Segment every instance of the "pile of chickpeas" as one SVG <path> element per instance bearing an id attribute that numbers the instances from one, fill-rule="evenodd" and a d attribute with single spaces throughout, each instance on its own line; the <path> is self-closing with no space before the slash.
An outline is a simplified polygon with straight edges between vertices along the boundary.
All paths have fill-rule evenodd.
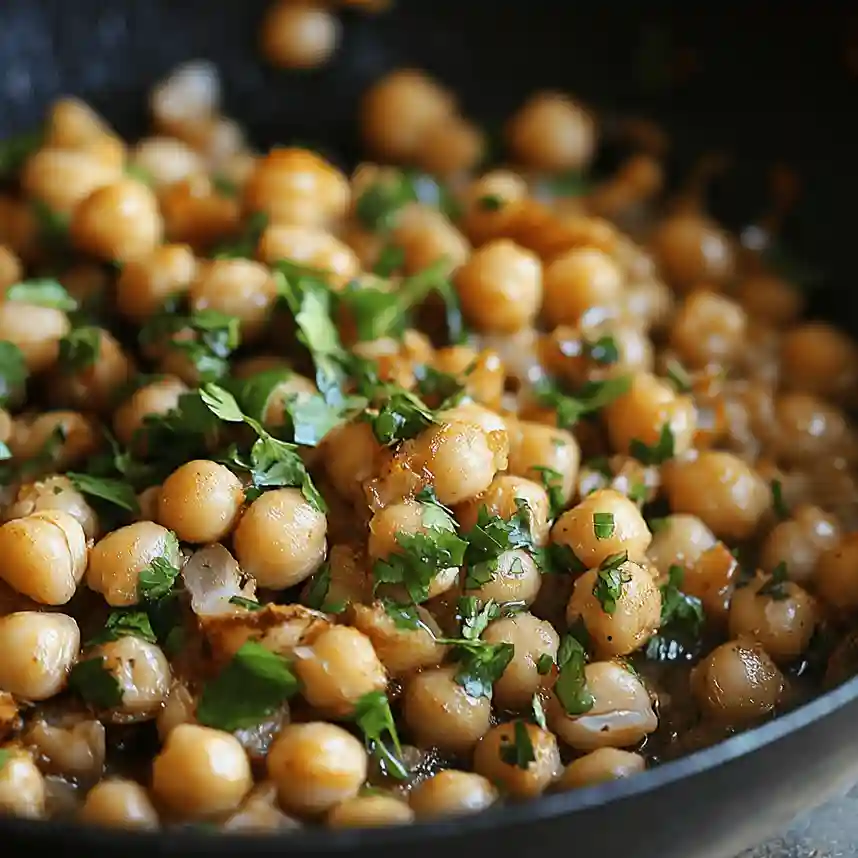
<path id="1" fill-rule="evenodd" d="M 399 70 L 378 81 L 364 96 L 359 120 L 369 159 L 349 174 L 307 148 L 253 152 L 236 122 L 220 112 L 217 78 L 208 64 L 181 67 L 151 91 L 152 135 L 130 145 L 84 103 L 66 98 L 50 107 L 40 142 L 5 181 L 0 201 L 0 341 L 3 374 L 0 599 L 0 813 L 140 829 L 195 823 L 236 832 L 391 825 L 454 815 L 628 776 L 781 712 L 824 684 L 827 657 L 858 608 L 856 436 L 845 415 L 858 396 L 858 346 L 831 324 L 803 320 L 801 286 L 770 266 L 763 242 L 744 242 L 713 223 L 695 194 L 664 198 L 660 147 L 638 146 L 611 176 L 587 177 L 602 134 L 596 116 L 566 94 L 537 92 L 508 119 L 503 163 L 484 168 L 486 136 L 460 114 L 453 94 L 419 70 Z M 390 293 L 431 267 L 452 285 L 468 330 L 462 342 L 446 341 L 441 303 L 431 294 L 399 333 L 361 341 L 345 303 L 332 317 L 341 345 L 396 389 L 420 394 L 428 372 L 457 385 L 455 402 L 432 401 L 432 420 L 391 445 L 380 442 L 366 413 L 347 413 L 314 445 L 296 449 L 326 507 L 295 483 L 252 487 L 227 446 L 249 447 L 248 426 L 220 423 L 201 454 L 176 462 L 182 439 L 157 441 L 146 430 L 169 422 L 213 377 L 185 346 L 205 338 L 193 325 L 153 336 L 153 320 L 213 312 L 239 332 L 214 381 L 223 387 L 281 372 L 260 412 L 261 431 L 290 440 L 284 405 L 296 396 L 319 396 L 316 357 L 283 295 L 283 260 L 323 281 L 333 299 L 369 289 Z M 435 571 L 423 599 L 378 579 L 379 564 L 396 564 L 414 539 L 435 537 L 426 506 L 463 539 L 487 522 L 526 521 L 528 537 L 501 552 L 477 581 L 467 560 Z M 251 725 L 226 730 L 201 723 L 207 687 L 260 647 L 296 680 L 296 692 Z M 508 648 L 509 660 L 484 693 L 462 682 L 463 599 L 487 618 L 471 645 Z M 182 635 L 178 641 L 119 626 L 148 609 L 141 594 L 167 568 Z M 389 704 L 405 776 L 396 776 L 358 726 L 367 700 Z M 665 658 L 653 644 L 666 637 L 668 592 L 704 617 L 693 642 Z M 136 501 L 123 507 L 86 488 L 107 455 Z M 361 211 L 367 194 L 394 191 L 405 176 L 418 189 L 372 225 Z M 558 689 L 571 649 L 579 662 L 577 711 Z M 580 402 L 595 389 L 614 393 L 575 420 L 552 390 Z M 83 664 L 94 665 L 108 702 L 82 693 Z M 391 603 L 417 616 L 413 625 L 396 621 Z"/>

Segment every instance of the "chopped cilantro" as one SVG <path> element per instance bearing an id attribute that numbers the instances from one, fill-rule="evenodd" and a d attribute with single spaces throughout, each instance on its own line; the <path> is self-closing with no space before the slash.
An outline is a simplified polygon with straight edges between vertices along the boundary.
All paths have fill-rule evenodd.
<path id="1" fill-rule="evenodd" d="M 257 601 L 239 596 L 235 595 L 229 599 L 229 603 L 249 611 L 254 612 L 262 610 L 265 606 L 261 604 Z"/>
<path id="2" fill-rule="evenodd" d="M 542 701 L 537 691 L 532 697 L 531 706 L 534 720 L 539 727 L 544 730 L 548 729 L 546 721 L 546 718 Z"/>
<path id="3" fill-rule="evenodd" d="M 672 625 L 683 625 L 693 637 L 698 637 L 705 621 L 705 615 L 700 598 L 685 594 L 681 589 L 684 575 L 683 567 L 676 565 L 670 565 L 668 575 L 668 582 L 661 587 L 662 599 L 661 624 L 662 628 Z"/>
<path id="4" fill-rule="evenodd" d="M 92 326 L 83 326 L 75 328 L 65 337 L 60 340 L 59 347 L 59 363 L 64 372 L 73 373 L 85 370 L 96 363 L 99 356 L 102 332 L 100 328 Z"/>
<path id="5" fill-rule="evenodd" d="M 536 759 L 534 748 L 527 729 L 527 725 L 522 721 L 514 721 L 513 732 L 513 740 L 511 741 L 504 735 L 501 739 L 499 750 L 500 759 L 507 765 L 513 766 L 526 770 Z"/>
<path id="6" fill-rule="evenodd" d="M 500 195 L 488 194 L 481 197 L 477 200 L 477 205 L 482 209 L 486 211 L 498 211 L 504 206 L 504 199 Z"/>
<path id="7" fill-rule="evenodd" d="M 386 232 L 392 229 L 402 208 L 409 203 L 417 201 L 418 197 L 412 179 L 405 172 L 396 171 L 371 185 L 359 195 L 355 205 L 355 215 L 365 228 L 374 232 Z"/>
<path id="8" fill-rule="evenodd" d="M 123 698 L 122 689 L 118 680 L 106 667 L 105 657 L 97 657 L 78 662 L 69 673 L 68 682 L 69 689 L 80 696 L 83 700 L 98 709 L 111 709 L 121 705 Z"/>
<path id="9" fill-rule="evenodd" d="M 142 611 L 128 609 L 113 611 L 108 617 L 104 627 L 95 637 L 88 642 L 87 646 L 95 645 L 115 640 L 127 636 L 137 637 L 151 643 L 157 643 L 157 638 L 151 624 L 148 614 Z"/>
<path id="10" fill-rule="evenodd" d="M 468 696 L 474 698 L 485 697 L 491 699 L 493 684 L 500 678 L 514 656 L 514 646 L 510 643 L 489 644 L 479 640 L 469 641 L 464 640 L 458 641 L 442 641 L 454 645 L 454 655 L 459 665 L 454 680 L 462 686 Z"/>
<path id="11" fill-rule="evenodd" d="M 346 604 L 345 600 L 328 601 L 331 581 L 331 564 L 325 563 L 310 580 L 306 593 L 305 602 L 308 607 L 328 613 L 337 614 L 341 613 L 345 610 Z"/>
<path id="12" fill-rule="evenodd" d="M 395 627 L 401 630 L 412 631 L 418 630 L 424 626 L 417 611 L 417 607 L 412 604 L 402 603 L 389 599 L 382 599 L 381 603 L 386 613 L 393 620 Z"/>
<path id="13" fill-rule="evenodd" d="M 776 514 L 780 519 L 784 520 L 790 518 L 790 510 L 784 499 L 782 483 L 779 479 L 771 480 L 771 489 L 773 508 Z"/>
<path id="14" fill-rule="evenodd" d="M 8 287 L 5 296 L 5 300 L 14 301 L 58 309 L 64 311 L 72 311 L 77 309 L 77 301 L 71 297 L 59 281 L 51 278 L 41 278 L 19 282 Z"/>
<path id="15" fill-rule="evenodd" d="M 531 469 L 539 474 L 542 484 L 548 494 L 550 510 L 550 517 L 553 519 L 558 517 L 563 511 L 566 505 L 563 490 L 563 475 L 558 471 L 552 468 L 545 466 L 532 466 Z"/>
<path id="16" fill-rule="evenodd" d="M 28 376 L 28 371 L 24 357 L 20 349 L 12 342 L 0 340 L 0 406 L 4 406 L 17 397 L 23 389 Z"/>
<path id="17" fill-rule="evenodd" d="M 404 389 L 393 389 L 387 400 L 377 414 L 367 416 L 374 434 L 380 444 L 391 445 L 414 437 L 436 421 L 434 414 L 416 395 Z"/>
<path id="18" fill-rule="evenodd" d="M 473 596 L 465 596 L 458 599 L 458 613 L 462 620 L 462 637 L 466 640 L 478 640 L 490 622 L 500 615 L 500 609 L 497 603 L 491 599 L 481 606 L 480 600 Z"/>
<path id="19" fill-rule="evenodd" d="M 387 696 L 382 691 L 368 692 L 356 702 L 354 713 L 354 720 L 364 736 L 367 749 L 371 755 L 377 759 L 386 774 L 400 780 L 406 780 L 410 773 L 402 758 L 402 750 Z"/>
<path id="20" fill-rule="evenodd" d="M 136 493 L 132 485 L 126 481 L 118 479 L 97 477 L 86 473 L 68 472 L 66 476 L 78 491 L 113 504 L 132 513 L 137 513 L 139 509 Z"/>
<path id="21" fill-rule="evenodd" d="M 430 401 L 440 410 L 454 407 L 461 402 L 465 395 L 464 385 L 452 374 L 446 373 L 424 364 L 420 364 L 414 367 L 414 373 L 417 384 L 417 390 L 420 396 L 426 401 Z"/>
<path id="22" fill-rule="evenodd" d="M 595 701 L 592 694 L 587 686 L 585 670 L 587 656 L 583 646 L 573 635 L 567 634 L 561 642 L 557 657 L 558 675 L 554 688 L 555 695 L 567 714 L 573 716 L 583 715 L 594 707 Z"/>
<path id="23" fill-rule="evenodd" d="M 500 556 L 508 551 L 533 547 L 533 540 L 530 509 L 524 501 L 516 498 L 517 511 L 510 519 L 505 520 L 499 516 L 490 516 L 484 506 L 480 507 L 476 524 L 464 537 L 467 542 L 467 548 L 464 559 L 467 569 L 465 585 L 466 589 L 477 588 L 489 582 L 497 570 Z"/>
<path id="24" fill-rule="evenodd" d="M 405 254 L 404 249 L 388 242 L 381 250 L 374 266 L 373 271 L 376 275 L 383 277 L 389 277 L 403 267 L 405 260 Z"/>
<path id="25" fill-rule="evenodd" d="M 585 355 L 595 363 L 604 366 L 615 364 L 619 361 L 620 357 L 619 350 L 615 338 L 609 335 L 604 335 L 594 342 L 585 342 L 583 348 Z"/>
<path id="26" fill-rule="evenodd" d="M 545 653 L 540 656 L 536 663 L 537 671 L 539 675 L 544 676 L 550 673 L 554 665 L 554 659 L 549 654 Z"/>
<path id="27" fill-rule="evenodd" d="M 547 546 L 533 550 L 533 557 L 542 572 L 549 574 L 576 574 L 586 571 L 586 565 L 579 559 L 568 545 L 552 542 Z"/>
<path id="28" fill-rule="evenodd" d="M 138 592 L 141 599 L 145 601 L 156 601 L 164 598 L 172 591 L 181 570 L 172 561 L 171 557 L 178 557 L 179 551 L 178 541 L 174 533 L 170 531 L 167 537 L 164 554 L 153 559 L 150 564 L 139 573 L 138 582 Z"/>
<path id="29" fill-rule="evenodd" d="M 534 392 L 539 403 L 544 406 L 556 410 L 556 424 L 562 428 L 571 428 L 584 416 L 600 410 L 629 391 L 631 380 L 629 376 L 619 376 L 601 381 L 590 381 L 574 395 L 565 394 L 552 380 L 545 379 L 535 385 Z"/>
<path id="30" fill-rule="evenodd" d="M 787 587 L 789 581 L 787 564 L 782 561 L 776 565 L 768 579 L 762 587 L 757 591 L 758 595 L 767 596 L 776 601 L 782 601 L 789 598 L 789 591 Z"/>
<path id="31" fill-rule="evenodd" d="M 593 514 L 593 522 L 594 534 L 598 540 L 610 539 L 614 535 L 615 529 L 615 523 L 613 513 L 603 513 L 597 512 Z"/>
<path id="32" fill-rule="evenodd" d="M 599 601 L 604 612 L 608 614 L 615 613 L 618 600 L 622 597 L 624 585 L 631 580 L 630 574 L 620 568 L 628 559 L 628 552 L 620 552 L 609 556 L 603 560 L 598 569 L 593 589 L 593 594 Z"/>
<path id="33" fill-rule="evenodd" d="M 253 212 L 246 221 L 242 232 L 232 240 L 218 245 L 212 254 L 215 259 L 244 258 L 254 258 L 261 237 L 268 225 L 268 215 L 263 212 Z"/>
<path id="34" fill-rule="evenodd" d="M 669 424 L 665 423 L 662 427 L 658 441 L 654 446 L 650 446 L 638 439 L 633 439 L 630 443 L 630 454 L 645 465 L 659 465 L 673 458 L 675 454 L 675 439 Z"/>

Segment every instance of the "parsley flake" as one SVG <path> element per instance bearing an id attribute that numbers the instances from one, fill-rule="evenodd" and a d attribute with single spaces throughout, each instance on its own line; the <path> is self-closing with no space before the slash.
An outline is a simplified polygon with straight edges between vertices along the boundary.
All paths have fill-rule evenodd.
<path id="1" fill-rule="evenodd" d="M 386 774 L 400 780 L 408 779 L 410 773 L 402 758 L 402 750 L 387 696 L 382 691 L 368 692 L 356 702 L 354 713 L 354 720 L 364 735 L 367 750 L 380 764 Z M 385 739 L 390 741 L 391 748 Z"/>
<path id="2" fill-rule="evenodd" d="M 41 278 L 19 282 L 8 287 L 5 296 L 5 300 L 14 301 L 52 308 L 64 311 L 75 311 L 78 306 L 77 301 L 71 297 L 59 281 L 51 278 Z"/>
<path id="3" fill-rule="evenodd" d="M 509 740 L 506 735 L 502 736 L 499 751 L 500 758 L 506 765 L 513 766 L 526 770 L 536 759 L 534 748 L 526 724 L 522 721 L 515 721 L 513 728 L 513 740 Z"/>
<path id="4" fill-rule="evenodd" d="M 781 520 L 787 520 L 790 516 L 790 511 L 783 496 L 783 490 L 782 483 L 779 479 L 771 480 L 771 489 L 773 508 L 776 514 Z"/>
<path id="5" fill-rule="evenodd" d="M 106 661 L 104 657 L 97 657 L 78 662 L 69 673 L 68 682 L 69 689 L 77 694 L 86 702 L 98 709 L 112 709 L 122 704 L 123 698 L 122 689 L 118 680 L 106 667 Z"/>
<path id="6" fill-rule="evenodd" d="M 144 611 L 130 610 L 121 610 L 111 612 L 102 631 L 87 643 L 88 646 L 114 641 L 126 636 L 137 637 L 150 643 L 157 643 L 157 638 L 151 624 L 148 614 Z"/>
<path id="7" fill-rule="evenodd" d="M 558 427 L 570 429 L 584 416 L 600 410 L 629 391 L 631 380 L 630 376 L 620 376 L 604 380 L 589 382 L 574 395 L 567 394 L 549 379 L 542 380 L 535 385 L 534 393 L 540 405 L 556 410 L 556 422 Z"/>
<path id="8" fill-rule="evenodd" d="M 598 541 L 611 538 L 615 532 L 615 524 L 614 517 L 612 513 L 597 512 L 593 514 L 593 521 L 594 533 Z"/>
<path id="9" fill-rule="evenodd" d="M 544 730 L 548 730 L 543 704 L 538 692 L 532 696 L 531 707 L 534 720 L 539 727 Z"/>
<path id="10" fill-rule="evenodd" d="M 631 575 L 620 567 L 628 560 L 628 552 L 621 552 L 609 556 L 600 564 L 592 592 L 600 603 L 604 612 L 608 614 L 615 613 L 618 600 L 622 597 L 624 585 L 631 580 Z"/>
<path id="11" fill-rule="evenodd" d="M 331 568 L 329 563 L 325 563 L 310 580 L 304 599 L 307 606 L 327 613 L 336 614 L 342 613 L 346 607 L 346 600 L 328 601 L 331 582 Z"/>
<path id="12" fill-rule="evenodd" d="M 557 656 L 558 676 L 554 688 L 554 693 L 568 715 L 575 716 L 582 715 L 591 710 L 596 703 L 586 683 L 585 667 L 587 662 L 587 656 L 583 646 L 573 635 L 567 634 L 561 642 Z"/>
<path id="13" fill-rule="evenodd" d="M 84 326 L 75 328 L 59 342 L 59 362 L 63 372 L 70 373 L 80 372 L 94 365 L 97 361 L 100 350 L 102 332 L 100 328 L 92 326 Z"/>
<path id="14" fill-rule="evenodd" d="M 500 195 L 488 194 L 481 197 L 477 200 L 477 205 L 485 211 L 498 211 L 504 206 L 504 199 Z"/>
<path id="15" fill-rule="evenodd" d="M 537 671 L 540 676 L 548 675 L 551 671 L 554 665 L 554 659 L 549 654 L 545 653 L 540 656 L 536 663 Z"/>
<path id="16" fill-rule="evenodd" d="M 455 645 L 454 654 L 459 666 L 454 678 L 471 698 L 485 697 L 491 699 L 493 685 L 503 674 L 514 655 L 514 645 L 509 643 L 490 644 L 479 640 L 473 641 L 450 641 L 444 640 L 439 642 Z"/>
<path id="17" fill-rule="evenodd" d="M 618 345 L 614 337 L 609 335 L 604 335 L 594 342 L 584 342 L 583 347 L 584 354 L 595 363 L 601 366 L 613 365 L 619 361 L 620 357 Z"/>
<path id="18" fill-rule="evenodd" d="M 558 471 L 552 468 L 545 466 L 533 466 L 529 469 L 538 473 L 543 486 L 548 494 L 550 510 L 550 517 L 553 519 L 557 518 L 564 510 L 566 503 L 563 488 L 563 475 Z"/>
<path id="19" fill-rule="evenodd" d="M 402 388 L 393 391 L 378 413 L 368 418 L 374 434 L 380 444 L 391 445 L 414 437 L 436 421 L 435 414 L 414 394 Z"/>
<path id="20" fill-rule="evenodd" d="M 782 561 L 776 565 L 767 581 L 762 585 L 757 592 L 758 595 L 767 596 L 776 601 L 783 601 L 789 598 L 789 591 L 787 587 L 789 581 L 787 564 Z"/>
<path id="21" fill-rule="evenodd" d="M 179 567 L 175 565 L 172 558 L 179 558 L 179 546 L 178 541 L 174 533 L 170 530 L 166 539 L 164 554 L 153 559 L 150 564 L 139 573 L 138 582 L 138 594 L 143 601 L 156 601 L 164 598 L 172 591 L 180 572 Z"/>
<path id="22" fill-rule="evenodd" d="M 66 476 L 72 483 L 76 489 L 84 494 L 104 500 L 132 513 L 137 513 L 139 509 L 136 493 L 132 485 L 126 481 L 118 479 L 98 477 L 85 473 L 67 472 Z"/>
<path id="23" fill-rule="evenodd" d="M 252 612 L 263 610 L 265 606 L 254 600 L 235 595 L 229 598 L 229 603 Z"/>
<path id="24" fill-rule="evenodd" d="M 465 596 L 458 599 L 458 612 L 462 620 L 462 637 L 466 640 L 478 640 L 490 622 L 500 615 L 500 608 L 494 600 L 488 600 L 484 605 L 480 606 L 480 600 L 473 596 Z"/>
<path id="25" fill-rule="evenodd" d="M 484 506 L 479 509 L 476 524 L 464 537 L 468 544 L 464 559 L 467 569 L 465 584 L 466 589 L 475 589 L 489 582 L 498 568 L 500 556 L 508 551 L 533 548 L 533 539 L 530 507 L 522 499 L 516 498 L 517 511 L 510 519 L 506 520 L 496 515 L 490 517 L 487 510 Z"/>
<path id="26" fill-rule="evenodd" d="M 637 439 L 632 439 L 630 443 L 630 454 L 645 465 L 659 465 L 673 458 L 675 454 L 675 439 L 669 424 L 665 423 L 662 427 L 658 440 L 655 445 L 651 446 Z"/>
<path id="27" fill-rule="evenodd" d="M 27 366 L 22 352 L 14 343 L 0 339 L 0 406 L 5 406 L 11 401 L 17 398 L 22 392 L 28 376 Z"/>

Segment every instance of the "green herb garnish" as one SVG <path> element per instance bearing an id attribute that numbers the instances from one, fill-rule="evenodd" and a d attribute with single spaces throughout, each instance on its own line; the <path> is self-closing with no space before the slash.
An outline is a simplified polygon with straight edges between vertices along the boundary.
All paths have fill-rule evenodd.
<path id="1" fill-rule="evenodd" d="M 118 479 L 97 477 L 86 473 L 67 472 L 66 476 L 72 483 L 76 489 L 84 494 L 106 501 L 132 513 L 137 513 L 139 509 L 136 493 L 133 487 L 129 482 Z"/>
<path id="2" fill-rule="evenodd" d="M 630 443 L 630 454 L 644 465 L 659 465 L 673 458 L 675 454 L 675 439 L 669 424 L 665 423 L 662 427 L 659 438 L 656 444 L 651 447 L 638 439 L 632 439 Z"/>
<path id="3" fill-rule="evenodd" d="M 502 738 L 499 750 L 500 759 L 507 765 L 514 766 L 526 770 L 532 762 L 536 760 L 535 752 L 525 722 L 519 720 L 514 722 L 513 731 L 513 739 L 511 743 L 506 737 Z"/>
<path id="4" fill-rule="evenodd" d="M 776 565 L 767 581 L 763 585 L 757 592 L 758 595 L 767 596 L 776 601 L 782 601 L 789 598 L 789 592 L 787 586 L 789 582 L 787 565 L 783 560 Z"/>
<path id="5" fill-rule="evenodd" d="M 555 410 L 557 426 L 563 428 L 571 428 L 584 416 L 598 411 L 626 393 L 630 387 L 632 379 L 628 376 L 620 376 L 602 381 L 593 381 L 588 383 L 573 395 L 563 392 L 556 383 L 548 379 L 543 380 L 535 385 L 534 392 L 538 402 L 542 405 Z"/>
<path id="6" fill-rule="evenodd" d="M 386 774 L 400 780 L 408 779 L 410 772 L 402 758 L 402 750 L 387 696 L 383 692 L 375 691 L 366 694 L 355 703 L 354 720 L 364 735 L 366 746 L 370 754 L 377 759 Z M 386 740 L 390 742 L 391 748 Z"/>
<path id="7" fill-rule="evenodd" d="M 562 640 L 559 648 L 557 661 L 559 672 L 554 688 L 554 693 L 568 715 L 575 716 L 582 715 L 591 710 L 596 703 L 587 685 L 585 670 L 587 659 L 586 651 L 579 641 L 569 633 Z"/>
<path id="8" fill-rule="evenodd" d="M 593 514 L 593 522 L 594 534 L 598 540 L 610 539 L 614 535 L 615 529 L 615 523 L 613 513 L 603 513 L 597 512 Z"/>
<path id="9" fill-rule="evenodd" d="M 622 597 L 624 585 L 631 580 L 631 575 L 620 567 L 628 560 L 628 553 L 624 551 L 608 556 L 599 566 L 593 589 L 593 594 L 599 601 L 604 612 L 608 614 L 615 613 L 618 600 Z"/>
<path id="10" fill-rule="evenodd" d="M 5 300 L 25 303 L 67 311 L 76 310 L 78 306 L 77 301 L 71 297 L 59 281 L 52 278 L 41 278 L 19 282 L 8 287 L 5 296 Z"/>
<path id="11" fill-rule="evenodd" d="M 109 615 L 104 627 L 95 637 L 88 642 L 87 647 L 107 642 L 114 641 L 126 636 L 137 637 L 150 643 L 157 643 L 157 637 L 152 627 L 148 614 L 143 611 L 129 609 L 114 611 Z"/>
<path id="12" fill-rule="evenodd" d="M 118 680 L 106 667 L 106 661 L 104 657 L 97 657 L 78 662 L 69 673 L 68 682 L 69 689 L 80 696 L 83 700 L 98 709 L 112 709 L 122 704 L 123 698 L 122 689 Z"/>

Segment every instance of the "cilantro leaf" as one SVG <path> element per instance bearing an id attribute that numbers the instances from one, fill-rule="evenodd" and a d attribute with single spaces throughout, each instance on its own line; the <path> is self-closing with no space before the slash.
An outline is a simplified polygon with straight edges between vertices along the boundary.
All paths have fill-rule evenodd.
<path id="1" fill-rule="evenodd" d="M 458 612 L 462 620 L 462 637 L 466 640 L 478 640 L 490 622 L 500 615 L 500 608 L 496 602 L 491 599 L 481 606 L 480 600 L 473 596 L 465 596 L 458 599 Z"/>
<path id="2" fill-rule="evenodd" d="M 541 729 L 546 730 L 548 729 L 543 704 L 538 692 L 535 692 L 532 698 L 531 705 L 534 721 Z"/>
<path id="3" fill-rule="evenodd" d="M 602 366 L 612 365 L 618 362 L 620 358 L 618 346 L 614 337 L 609 335 L 604 335 L 594 342 L 584 342 L 583 347 L 584 354 L 595 363 Z"/>
<path id="4" fill-rule="evenodd" d="M 781 520 L 787 520 L 790 516 L 790 510 L 784 499 L 782 483 L 779 479 L 771 480 L 771 489 L 773 508 L 776 514 Z"/>
<path id="5" fill-rule="evenodd" d="M 11 136 L 0 141 L 0 177 L 5 179 L 15 175 L 29 157 L 40 149 L 43 144 L 44 136 L 42 131 L 35 131 Z"/>
<path id="6" fill-rule="evenodd" d="M 622 597 L 624 585 L 630 581 L 631 577 L 629 573 L 621 569 L 622 565 L 628 560 L 628 552 L 621 552 L 609 556 L 600 564 L 592 592 L 600 603 L 604 612 L 608 614 L 615 613 L 618 600 Z"/>
<path id="7" fill-rule="evenodd" d="M 245 258 L 254 258 L 261 237 L 268 225 L 268 215 L 263 212 L 254 212 L 249 216 L 244 225 L 242 232 L 231 241 L 222 243 L 215 248 L 212 255 L 216 259 Z"/>
<path id="8" fill-rule="evenodd" d="M 217 677 L 205 685 L 197 710 L 197 719 L 201 724 L 230 732 L 245 727 L 252 727 L 274 712 L 299 690 L 299 682 L 286 659 L 270 651 L 257 642 L 248 641 L 238 650 L 229 663 Z"/>
<path id="9" fill-rule="evenodd" d="M 615 524 L 614 517 L 612 513 L 597 512 L 593 514 L 593 522 L 594 534 L 598 540 L 610 539 L 614 535 L 615 529 Z"/>
<path id="10" fill-rule="evenodd" d="M 630 376 L 619 376 L 601 381 L 590 381 L 574 395 L 566 394 L 550 379 L 541 380 L 534 387 L 534 393 L 538 402 L 542 405 L 555 410 L 557 426 L 563 428 L 571 428 L 584 416 L 600 410 L 630 390 L 631 380 Z"/>
<path id="11" fill-rule="evenodd" d="M 670 565 L 668 575 L 668 582 L 661 587 L 662 597 L 661 628 L 672 625 L 683 625 L 691 636 L 698 637 L 705 621 L 705 615 L 700 598 L 685 594 L 681 589 L 684 575 L 683 567 L 676 565 Z"/>
<path id="12" fill-rule="evenodd" d="M 763 585 L 757 592 L 758 595 L 767 596 L 776 601 L 783 601 L 789 598 L 789 592 L 786 585 L 789 583 L 787 564 L 782 561 L 776 565 L 767 581 Z"/>
<path id="13" fill-rule="evenodd" d="M 0 339 L 0 406 L 4 406 L 17 397 L 23 389 L 28 376 L 27 366 L 22 352 L 14 343 Z"/>
<path id="14" fill-rule="evenodd" d="M 122 690 L 118 680 L 106 667 L 106 661 L 104 657 L 97 657 L 78 662 L 69 673 L 68 682 L 69 689 L 80 696 L 83 700 L 98 709 L 112 709 L 122 704 L 123 698 Z"/>
<path id="15" fill-rule="evenodd" d="M 551 519 L 555 519 L 563 512 L 566 505 L 563 490 L 563 475 L 558 471 L 552 468 L 545 466 L 533 466 L 529 469 L 538 473 L 543 486 L 548 494 Z"/>
<path id="16" fill-rule="evenodd" d="M 430 400 L 441 410 L 454 407 L 465 397 L 465 387 L 454 375 L 440 371 L 429 365 L 420 364 L 414 367 L 414 373 L 417 384 L 417 391 L 424 400 Z"/>
<path id="17" fill-rule="evenodd" d="M 77 490 L 85 494 L 104 500 L 132 513 L 138 513 L 139 507 L 136 494 L 133 487 L 126 481 L 116 479 L 97 477 L 86 473 L 68 472 L 65 474 Z"/>
<path id="18" fill-rule="evenodd" d="M 331 568 L 329 563 L 325 563 L 310 580 L 305 597 L 305 602 L 308 607 L 328 613 L 337 614 L 342 613 L 346 607 L 346 603 L 343 599 L 333 602 L 328 600 L 331 581 Z"/>
<path id="19" fill-rule="evenodd" d="M 82 371 L 95 364 L 99 356 L 102 332 L 100 328 L 92 326 L 84 326 L 75 328 L 59 342 L 59 362 L 63 371 L 67 373 L 73 373 Z"/>
<path id="20" fill-rule="evenodd" d="M 372 272 L 381 277 L 389 277 L 403 267 L 405 260 L 405 253 L 403 248 L 393 244 L 386 244 L 380 251 Z"/>
<path id="21" fill-rule="evenodd" d="M 131 636 L 140 638 L 150 643 L 157 643 L 157 638 L 152 628 L 148 614 L 144 611 L 130 610 L 119 610 L 111 612 L 101 632 L 88 642 L 87 646 L 113 641 L 125 636 Z"/>
<path id="22" fill-rule="evenodd" d="M 564 636 L 559 649 L 557 661 L 558 667 L 558 675 L 554 688 L 554 693 L 568 715 L 575 716 L 582 715 L 591 710 L 595 704 L 594 697 L 587 686 L 585 670 L 587 658 L 584 648 L 572 634 Z"/>
<path id="23" fill-rule="evenodd" d="M 504 199 L 502 196 L 494 194 L 488 194 L 481 197 L 477 200 L 477 205 L 485 211 L 498 211 L 504 206 Z"/>
<path id="24" fill-rule="evenodd" d="M 576 574 L 586 571 L 587 567 L 576 555 L 568 545 L 553 542 L 546 546 L 536 549 L 532 553 L 535 561 L 542 572 L 546 574 Z"/>
<path id="25" fill-rule="evenodd" d="M 393 391 L 377 414 L 368 418 L 375 436 L 380 444 L 389 445 L 414 437 L 436 421 L 434 414 L 415 394 L 401 388 Z"/>
<path id="26" fill-rule="evenodd" d="M 263 610 L 265 606 L 254 600 L 245 598 L 240 596 L 233 596 L 229 598 L 229 603 L 245 609 L 252 612 Z"/>
<path id="27" fill-rule="evenodd" d="M 179 556 L 179 546 L 178 541 L 174 533 L 169 531 L 165 547 L 165 554 L 152 560 L 150 564 L 139 573 L 138 582 L 138 594 L 143 601 L 156 601 L 162 599 L 172 591 L 180 572 L 179 567 L 175 566 L 170 558 Z"/>
<path id="28" fill-rule="evenodd" d="M 666 366 L 666 375 L 679 393 L 689 393 L 692 389 L 692 380 L 688 372 L 682 364 L 677 359 L 670 359 Z"/>
<path id="29" fill-rule="evenodd" d="M 416 606 L 412 604 L 400 603 L 390 599 L 382 599 L 381 602 L 387 615 L 393 620 L 397 629 L 410 631 L 417 630 L 424 627 L 417 610 Z"/>
<path id="30" fill-rule="evenodd" d="M 545 653 L 539 656 L 539 658 L 536 663 L 537 671 L 540 676 L 544 676 L 549 674 L 554 665 L 554 659 L 549 654 Z"/>
<path id="31" fill-rule="evenodd" d="M 356 702 L 353 719 L 364 735 L 366 746 L 370 754 L 378 760 L 386 774 L 397 779 L 404 780 L 409 777 L 410 771 L 402 759 L 402 750 L 387 696 L 383 692 L 375 691 L 366 694 Z M 390 741 L 391 748 L 385 739 Z"/>
<path id="32" fill-rule="evenodd" d="M 502 736 L 499 751 L 500 759 L 507 765 L 526 770 L 536 759 L 534 748 L 528 732 L 526 724 L 519 720 L 514 722 L 513 731 L 513 741 L 509 741 L 506 736 Z"/>
<path id="33" fill-rule="evenodd" d="M 355 205 L 355 215 L 364 227 L 373 232 L 387 232 L 394 227 L 399 213 L 404 206 L 418 199 L 413 183 L 408 175 L 400 171 L 396 171 L 371 185 L 359 195 Z"/>
<path id="34" fill-rule="evenodd" d="M 479 640 L 473 641 L 455 641 L 444 641 L 442 642 L 455 645 L 454 655 L 458 663 L 458 668 L 454 678 L 471 698 L 485 697 L 491 699 L 493 685 L 502 675 L 514 656 L 514 646 L 510 643 L 490 644 Z"/>
<path id="35" fill-rule="evenodd" d="M 506 552 L 522 548 L 532 549 L 533 543 L 530 509 L 524 501 L 516 498 L 517 511 L 510 519 L 505 520 L 499 516 L 490 516 L 484 506 L 479 509 L 477 521 L 472 529 L 464 537 L 467 543 L 464 561 L 467 567 L 465 586 L 468 590 L 477 588 L 489 582 L 497 570 L 500 556 Z"/>
<path id="36" fill-rule="evenodd" d="M 655 445 L 650 446 L 636 438 L 631 440 L 629 449 L 632 456 L 645 465 L 659 465 L 673 458 L 675 454 L 675 439 L 669 424 L 665 423 L 662 427 L 658 441 Z"/>
<path id="37" fill-rule="evenodd" d="M 70 296 L 66 290 L 58 280 L 51 278 L 40 278 L 20 282 L 9 286 L 6 291 L 5 300 L 26 303 L 45 307 L 49 307 L 64 311 L 72 311 L 77 309 L 78 305 L 76 300 Z"/>

